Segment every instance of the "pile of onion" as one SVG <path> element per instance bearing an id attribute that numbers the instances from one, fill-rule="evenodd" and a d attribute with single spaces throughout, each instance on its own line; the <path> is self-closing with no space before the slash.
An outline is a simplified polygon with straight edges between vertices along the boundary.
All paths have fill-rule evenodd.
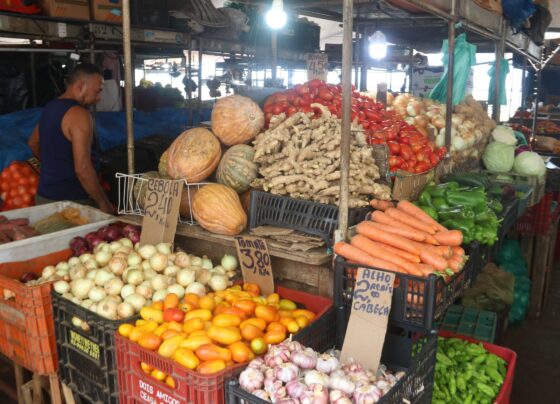
<path id="1" fill-rule="evenodd" d="M 141 231 L 140 227 L 134 225 L 128 224 L 123 227 L 116 224 L 112 224 L 107 226 L 102 227 L 96 231 L 88 233 L 85 237 L 75 237 L 70 242 L 70 247 L 74 256 L 79 256 L 86 253 L 91 253 L 97 245 L 103 242 L 113 242 L 123 238 L 127 238 L 134 244 L 139 243 Z"/>

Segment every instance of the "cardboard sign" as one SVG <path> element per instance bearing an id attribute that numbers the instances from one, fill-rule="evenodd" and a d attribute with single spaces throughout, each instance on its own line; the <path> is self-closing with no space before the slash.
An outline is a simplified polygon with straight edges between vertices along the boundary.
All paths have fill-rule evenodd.
<path id="1" fill-rule="evenodd" d="M 352 307 L 348 326 L 341 353 L 341 360 L 346 361 L 351 358 L 375 372 L 379 365 L 387 328 L 389 314 L 391 309 L 391 304 L 395 274 L 378 270 L 359 268 L 353 294 Z"/>
<path id="2" fill-rule="evenodd" d="M 150 178 L 147 183 L 144 205 L 145 209 L 140 242 L 142 244 L 156 244 L 162 242 L 173 243 L 179 216 L 179 209 L 183 187 L 183 181 L 177 180 L 170 180 L 154 178 Z"/>
<path id="3" fill-rule="evenodd" d="M 235 236 L 237 252 L 242 272 L 244 282 L 253 283 L 258 284 L 263 294 L 269 294 L 274 292 L 274 283 L 270 257 L 266 243 L 264 239 L 248 236 Z"/>
<path id="4" fill-rule="evenodd" d="M 328 66 L 328 57 L 326 53 L 316 53 L 312 54 L 307 54 L 307 75 L 308 81 L 315 79 L 319 79 L 325 81 L 327 80 Z"/>

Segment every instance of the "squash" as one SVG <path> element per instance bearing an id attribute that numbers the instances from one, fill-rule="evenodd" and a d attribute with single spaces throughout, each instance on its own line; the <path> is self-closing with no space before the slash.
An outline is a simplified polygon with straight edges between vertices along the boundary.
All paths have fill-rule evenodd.
<path id="1" fill-rule="evenodd" d="M 238 95 L 232 95 L 218 100 L 215 104 L 211 114 L 212 126 L 212 130 L 217 137 L 225 144 L 229 146 L 248 142 L 256 136 L 264 126 L 265 121 L 264 114 L 256 103 L 251 100 L 250 98 Z"/>
<path id="2" fill-rule="evenodd" d="M 194 183 L 203 181 L 211 175 L 219 163 L 221 156 L 221 148 L 220 143 L 216 137 L 208 130 L 203 128 L 195 128 L 184 132 L 171 144 L 168 150 L 167 162 L 166 166 L 168 175 L 176 179 L 184 179 L 190 183 Z"/>
<path id="3" fill-rule="evenodd" d="M 158 172 L 162 175 L 167 175 L 167 168 L 168 154 L 168 150 L 164 151 L 160 158 L 158 166 Z"/>
<path id="4" fill-rule="evenodd" d="M 233 189 L 221 184 L 208 184 L 201 187 L 196 193 L 192 201 L 192 210 L 195 220 L 205 229 L 213 233 L 225 235 L 236 235 L 242 232 L 245 228 L 247 224 L 247 216 L 243 209 L 238 195 Z"/>
<path id="5" fill-rule="evenodd" d="M 230 187 L 239 193 L 247 191 L 250 187 L 251 182 L 258 177 L 258 168 L 257 164 L 253 162 L 254 150 L 251 146 L 243 144 L 233 146 L 224 153 L 216 172 L 216 178 L 217 182 Z"/>

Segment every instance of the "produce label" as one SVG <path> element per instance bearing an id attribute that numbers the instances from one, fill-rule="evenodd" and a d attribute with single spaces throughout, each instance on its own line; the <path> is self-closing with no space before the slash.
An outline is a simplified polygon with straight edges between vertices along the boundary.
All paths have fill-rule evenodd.
<path id="1" fill-rule="evenodd" d="M 179 210 L 181 199 L 181 195 L 183 188 L 183 182 L 179 180 L 170 180 L 155 178 L 150 178 L 147 183 L 147 188 L 144 201 L 145 211 L 143 222 L 140 242 L 142 245 L 147 244 L 157 244 L 162 242 L 173 243 L 176 231 L 177 224 L 179 217 Z"/>
<path id="2" fill-rule="evenodd" d="M 134 398 L 139 397 L 143 402 L 155 404 L 181 404 L 181 401 L 175 398 L 169 394 L 162 390 L 156 385 L 146 380 L 142 380 L 138 379 L 138 383 L 134 387 Z"/>
<path id="3" fill-rule="evenodd" d="M 327 80 L 328 64 L 328 58 L 327 54 L 323 53 L 316 53 L 312 54 L 307 54 L 307 75 L 308 81 L 315 79 L 319 79 L 325 81 Z"/>
<path id="4" fill-rule="evenodd" d="M 274 292 L 274 283 L 270 257 L 266 243 L 264 239 L 248 236 L 235 236 L 237 252 L 241 268 L 244 282 L 259 284 L 262 293 L 267 295 Z"/>
<path id="5" fill-rule="evenodd" d="M 378 270 L 363 268 L 358 268 L 356 283 L 354 288 L 351 313 L 341 354 L 341 359 L 345 361 L 351 358 L 376 372 L 379 365 L 387 328 L 392 299 L 395 274 Z"/>
<path id="6" fill-rule="evenodd" d="M 69 330 L 69 339 L 70 345 L 86 355 L 98 361 L 100 357 L 100 349 L 99 345 L 77 333 L 75 331 Z"/>

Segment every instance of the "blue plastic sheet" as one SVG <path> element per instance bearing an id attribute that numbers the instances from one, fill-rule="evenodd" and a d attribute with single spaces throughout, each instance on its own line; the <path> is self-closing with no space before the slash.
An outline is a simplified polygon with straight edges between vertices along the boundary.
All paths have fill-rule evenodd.
<path id="1" fill-rule="evenodd" d="M 32 156 L 31 152 L 27 146 L 27 141 L 39 119 L 41 108 L 20 111 L 0 116 L 0 172 L 14 160 L 24 160 Z M 134 111 L 134 127 L 135 139 L 141 139 L 151 135 L 158 134 L 176 137 L 188 127 L 189 117 L 188 111 L 184 109 L 164 108 L 150 113 L 138 111 Z M 97 112 L 96 117 L 96 126 L 99 147 L 102 152 L 122 144 L 126 143 L 126 125 L 124 112 Z M 200 117 L 197 110 L 193 111 L 193 125 L 197 125 L 201 122 L 210 120 L 211 109 L 202 109 Z"/>

